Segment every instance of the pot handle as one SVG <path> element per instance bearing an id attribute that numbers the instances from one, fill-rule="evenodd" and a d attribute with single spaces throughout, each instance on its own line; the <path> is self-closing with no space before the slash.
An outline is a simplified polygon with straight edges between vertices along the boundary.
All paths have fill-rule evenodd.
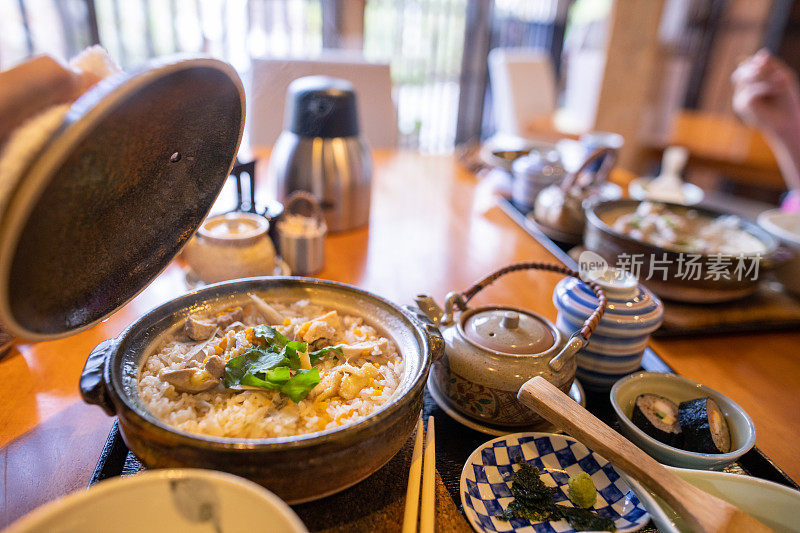
<path id="1" fill-rule="evenodd" d="M 561 265 L 539 262 L 522 262 L 510 265 L 498 270 L 475 284 L 463 293 L 450 293 L 447 297 L 445 305 L 445 314 L 440 322 L 447 324 L 452 321 L 455 307 L 465 310 L 469 301 L 479 292 L 506 274 L 523 270 L 541 270 L 559 273 L 580 279 L 578 272 Z M 588 317 L 579 331 L 572 335 L 565 346 L 549 363 L 552 369 L 556 371 L 560 370 L 568 359 L 584 346 L 598 325 L 604 313 L 607 301 L 604 290 L 594 281 L 585 282 L 592 290 L 598 298 L 598 304 L 592 314 Z"/>
<path id="2" fill-rule="evenodd" d="M 410 316 L 415 321 L 423 328 L 427 337 L 431 352 L 431 362 L 434 363 L 440 360 L 445 355 L 445 343 L 442 334 L 434 322 L 420 309 L 415 307 L 404 305 L 403 308 Z"/>
<path id="3" fill-rule="evenodd" d="M 113 416 L 116 414 L 116 409 L 110 397 L 104 375 L 104 371 L 109 357 L 116 349 L 119 343 L 118 339 L 114 338 L 103 341 L 92 350 L 87 360 L 80 377 L 79 386 L 83 400 L 88 403 L 100 406 L 108 415 Z"/>
<path id="4" fill-rule="evenodd" d="M 606 180 L 617 159 L 618 155 L 617 150 L 607 147 L 603 147 L 596 150 L 590 154 L 576 171 L 568 175 L 562 182 L 560 187 L 566 195 L 574 185 L 578 184 L 582 189 L 594 183 L 601 183 Z M 602 162 L 598 171 L 592 175 L 587 183 L 579 183 L 578 180 L 585 171 L 599 158 L 602 158 Z"/>

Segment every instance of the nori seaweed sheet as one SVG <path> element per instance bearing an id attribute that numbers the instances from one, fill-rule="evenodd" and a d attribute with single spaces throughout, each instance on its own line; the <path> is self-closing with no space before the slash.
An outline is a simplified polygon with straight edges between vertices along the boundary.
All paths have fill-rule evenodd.
<path id="1" fill-rule="evenodd" d="M 705 397 L 683 402 L 679 405 L 679 419 L 682 429 L 683 438 L 682 448 L 689 451 L 704 453 L 725 453 L 716 446 L 713 438 L 708 415 L 708 410 L 707 405 L 710 398 Z"/>

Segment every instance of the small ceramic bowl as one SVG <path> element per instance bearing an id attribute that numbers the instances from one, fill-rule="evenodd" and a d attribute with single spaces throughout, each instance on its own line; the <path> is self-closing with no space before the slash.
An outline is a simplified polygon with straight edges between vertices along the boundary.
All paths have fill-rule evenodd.
<path id="1" fill-rule="evenodd" d="M 671 466 L 704 470 L 718 470 L 735 461 L 754 446 L 756 435 L 754 423 L 744 410 L 737 404 L 722 394 L 706 386 L 675 374 L 640 372 L 619 380 L 611 390 L 610 397 L 612 406 L 620 423 L 622 433 L 643 450 L 660 462 Z M 635 399 L 641 394 L 657 394 L 678 403 L 692 399 L 710 396 L 717 404 L 725 416 L 731 433 L 731 452 L 722 454 L 709 454 L 686 451 L 664 444 L 649 436 L 633 424 L 631 417 Z"/>
<path id="2" fill-rule="evenodd" d="M 148 471 L 133 476 L 119 477 L 104 481 L 87 490 L 79 491 L 45 505 L 22 518 L 10 526 L 6 533 L 64 533 L 73 531 L 96 532 L 113 530 L 118 533 L 130 533 L 144 531 L 206 532 L 211 531 L 242 531 L 254 528 L 254 524 L 269 524 L 269 530 L 282 533 L 307 533 L 307 529 L 290 507 L 274 494 L 252 482 L 230 474 L 202 469 L 165 469 Z"/>
<path id="3" fill-rule="evenodd" d="M 744 475 L 719 472 L 707 472 L 669 467 L 675 474 L 697 487 L 734 505 L 776 531 L 787 532 L 800 532 L 800 526 L 797 519 L 797 512 L 800 507 L 800 492 L 776 483 Z M 682 533 L 692 531 L 677 514 L 666 503 L 632 479 L 628 479 L 629 484 L 646 508 L 659 531 L 663 533 Z"/>
<path id="4" fill-rule="evenodd" d="M 511 434 L 488 441 L 473 451 L 463 468 L 460 483 L 461 500 L 465 514 L 475 530 L 481 533 L 514 532 L 548 532 L 571 533 L 576 532 L 565 520 L 537 522 L 514 518 L 506 522 L 498 517 L 514 498 L 510 490 L 515 463 L 521 459 L 538 469 L 545 484 L 558 489 L 552 494 L 555 501 L 570 507 L 567 490 L 569 476 L 584 472 L 589 473 L 597 491 L 597 500 L 592 509 L 596 513 L 612 520 L 620 533 L 630 533 L 641 529 L 651 518 L 625 479 L 608 461 L 569 436 L 535 432 Z"/>

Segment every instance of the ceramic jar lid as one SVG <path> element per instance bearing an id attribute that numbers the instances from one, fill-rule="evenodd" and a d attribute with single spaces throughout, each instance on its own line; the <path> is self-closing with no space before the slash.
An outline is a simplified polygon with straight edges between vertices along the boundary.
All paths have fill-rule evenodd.
<path id="1" fill-rule="evenodd" d="M 558 152 L 554 151 L 544 152 L 532 151 L 528 154 L 517 159 L 512 163 L 512 168 L 515 178 L 550 184 L 562 179 L 566 173 L 558 158 Z"/>
<path id="2" fill-rule="evenodd" d="M 544 352 L 551 348 L 555 345 L 555 339 L 549 323 L 534 314 L 518 309 L 510 307 L 490 307 L 476 309 L 462 319 L 462 330 L 466 338 L 473 343 L 482 348 L 490 351 L 516 355 L 530 355 Z"/>
<path id="3" fill-rule="evenodd" d="M 242 212 L 234 212 L 208 218 L 199 228 L 197 234 L 204 239 L 219 245 L 242 245 L 249 244 L 266 234 L 270 224 L 263 216 Z"/>

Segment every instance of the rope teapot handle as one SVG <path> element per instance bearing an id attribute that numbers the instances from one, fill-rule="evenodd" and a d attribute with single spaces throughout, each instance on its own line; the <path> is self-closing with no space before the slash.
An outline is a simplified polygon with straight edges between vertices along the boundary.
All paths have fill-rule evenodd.
<path id="1" fill-rule="evenodd" d="M 448 294 L 445 304 L 445 313 L 442 319 L 442 323 L 449 323 L 453 318 L 455 307 L 462 311 L 466 310 L 468 302 L 482 290 L 504 275 L 514 272 L 525 270 L 543 270 L 562 274 L 580 279 L 578 272 L 560 265 L 542 262 L 520 262 L 502 268 L 487 276 L 462 293 L 454 292 Z M 586 282 L 598 298 L 597 306 L 590 316 L 586 319 L 581 329 L 572 336 L 565 349 L 580 344 L 574 351 L 584 346 L 597 327 L 605 311 L 607 299 L 604 291 L 596 282 Z M 563 352 L 555 358 L 560 358 L 562 354 L 567 355 Z"/>

